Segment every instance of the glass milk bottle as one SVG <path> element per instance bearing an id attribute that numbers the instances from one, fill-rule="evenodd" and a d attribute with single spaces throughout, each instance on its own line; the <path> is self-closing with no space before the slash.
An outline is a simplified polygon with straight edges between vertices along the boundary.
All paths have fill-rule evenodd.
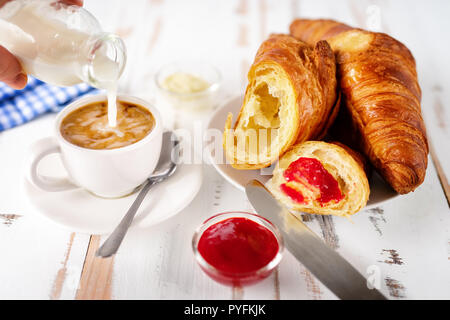
<path id="1" fill-rule="evenodd" d="M 113 34 L 103 32 L 96 18 L 83 8 L 75 6 L 62 4 L 54 0 L 13 0 L 5 4 L 0 10 L 0 44 L 14 54 L 20 61 L 25 71 L 39 79 L 48 83 L 61 86 L 67 86 L 85 82 L 95 87 L 108 89 L 115 84 L 123 71 L 126 61 L 126 52 L 124 43 L 119 37 Z"/>

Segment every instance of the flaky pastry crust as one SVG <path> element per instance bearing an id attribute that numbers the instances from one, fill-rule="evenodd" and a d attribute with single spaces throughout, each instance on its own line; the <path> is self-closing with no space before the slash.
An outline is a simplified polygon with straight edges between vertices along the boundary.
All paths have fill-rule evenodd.
<path id="1" fill-rule="evenodd" d="M 291 146 L 295 143 L 313 139 L 321 139 L 333 121 L 339 108 L 335 60 L 333 52 L 326 41 L 319 41 L 315 46 L 311 46 L 288 35 L 274 34 L 261 44 L 254 61 L 248 73 L 248 85 L 246 89 L 244 101 L 233 129 L 231 113 L 227 119 L 223 139 L 223 145 L 227 159 L 235 169 L 257 169 L 267 167 L 274 163 Z"/>
<path id="2" fill-rule="evenodd" d="M 338 66 L 338 78 L 343 96 L 344 104 L 350 113 L 353 124 L 359 133 L 361 148 L 373 165 L 385 179 L 398 193 L 403 194 L 413 191 L 424 181 L 427 165 L 428 146 L 425 127 L 420 108 L 421 90 L 418 84 L 415 61 L 410 51 L 402 43 L 383 33 L 370 32 L 348 26 L 332 20 L 319 20 L 297 19 L 290 26 L 291 35 L 312 45 L 322 40 L 327 40 L 335 53 Z"/>

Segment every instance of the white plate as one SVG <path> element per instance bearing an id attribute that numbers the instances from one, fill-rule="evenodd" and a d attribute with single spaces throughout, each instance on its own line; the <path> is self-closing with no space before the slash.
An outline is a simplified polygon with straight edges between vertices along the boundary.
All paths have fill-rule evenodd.
<path id="1" fill-rule="evenodd" d="M 223 158 L 215 157 L 214 149 L 210 149 L 209 155 L 211 162 L 215 168 L 226 180 L 239 189 L 243 191 L 245 190 L 245 186 L 251 179 L 256 179 L 265 184 L 272 177 L 270 167 L 262 170 L 239 170 L 235 169 L 230 165 L 225 163 Z M 369 200 L 365 208 L 371 208 L 379 205 L 398 196 L 398 194 L 393 191 L 375 171 L 373 174 L 369 182 L 371 191 Z M 243 101 L 243 96 L 239 96 L 231 99 L 218 109 L 212 116 L 208 124 L 208 129 L 217 129 L 223 132 L 226 118 L 228 113 L 233 113 L 233 120 L 236 119 Z M 215 145 L 222 146 L 222 140 L 221 140 Z"/>
<path id="2" fill-rule="evenodd" d="M 108 234 L 114 229 L 131 205 L 137 195 L 136 192 L 128 196 L 115 199 L 106 199 L 97 197 L 81 188 L 58 192 L 47 192 L 35 187 L 25 177 L 24 188 L 30 202 L 35 208 L 37 212 L 46 218 L 73 231 L 91 234 Z M 152 187 L 143 201 L 131 226 L 144 228 L 161 222 L 177 214 L 191 202 L 200 188 L 202 181 L 202 170 L 201 165 L 186 165 L 180 164 L 173 176 L 161 183 Z M 39 172 L 46 176 L 64 176 L 65 172 L 58 155 L 50 155 L 43 159 L 39 167 Z"/>

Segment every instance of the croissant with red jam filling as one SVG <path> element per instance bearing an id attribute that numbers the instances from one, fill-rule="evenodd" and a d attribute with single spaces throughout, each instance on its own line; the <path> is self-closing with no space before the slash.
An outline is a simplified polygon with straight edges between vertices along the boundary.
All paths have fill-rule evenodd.
<path id="1" fill-rule="evenodd" d="M 362 156 L 354 151 L 349 152 L 348 148 L 337 144 L 318 141 L 308 141 L 294 146 L 286 153 L 280 159 L 274 170 L 272 179 L 268 183 L 268 187 L 275 197 L 293 211 L 325 215 L 348 216 L 355 214 L 365 206 L 368 200 L 370 192 L 368 180 L 364 170 Z"/>

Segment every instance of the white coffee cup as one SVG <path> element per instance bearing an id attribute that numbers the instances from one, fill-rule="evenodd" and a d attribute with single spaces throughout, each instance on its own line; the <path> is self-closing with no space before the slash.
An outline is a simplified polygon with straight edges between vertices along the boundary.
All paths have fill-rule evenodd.
<path id="1" fill-rule="evenodd" d="M 95 95 L 84 97 L 71 103 L 58 114 L 54 128 L 55 132 L 54 137 L 47 137 L 35 142 L 32 146 L 29 161 L 28 176 L 33 185 L 46 191 L 61 191 L 81 187 L 101 197 L 111 198 L 124 196 L 132 192 L 146 180 L 154 170 L 157 164 L 161 150 L 163 127 L 160 114 L 151 104 L 141 99 L 126 95 L 118 95 L 118 100 L 142 106 L 151 112 L 155 120 L 155 125 L 149 134 L 142 139 L 132 144 L 116 149 L 88 149 L 73 144 L 64 139 L 60 131 L 61 122 L 69 113 L 79 108 L 95 102 L 106 101 L 106 95 Z M 51 178 L 40 175 L 38 171 L 38 164 L 43 158 L 52 153 L 60 153 L 63 164 L 68 174 L 68 178 Z"/>

